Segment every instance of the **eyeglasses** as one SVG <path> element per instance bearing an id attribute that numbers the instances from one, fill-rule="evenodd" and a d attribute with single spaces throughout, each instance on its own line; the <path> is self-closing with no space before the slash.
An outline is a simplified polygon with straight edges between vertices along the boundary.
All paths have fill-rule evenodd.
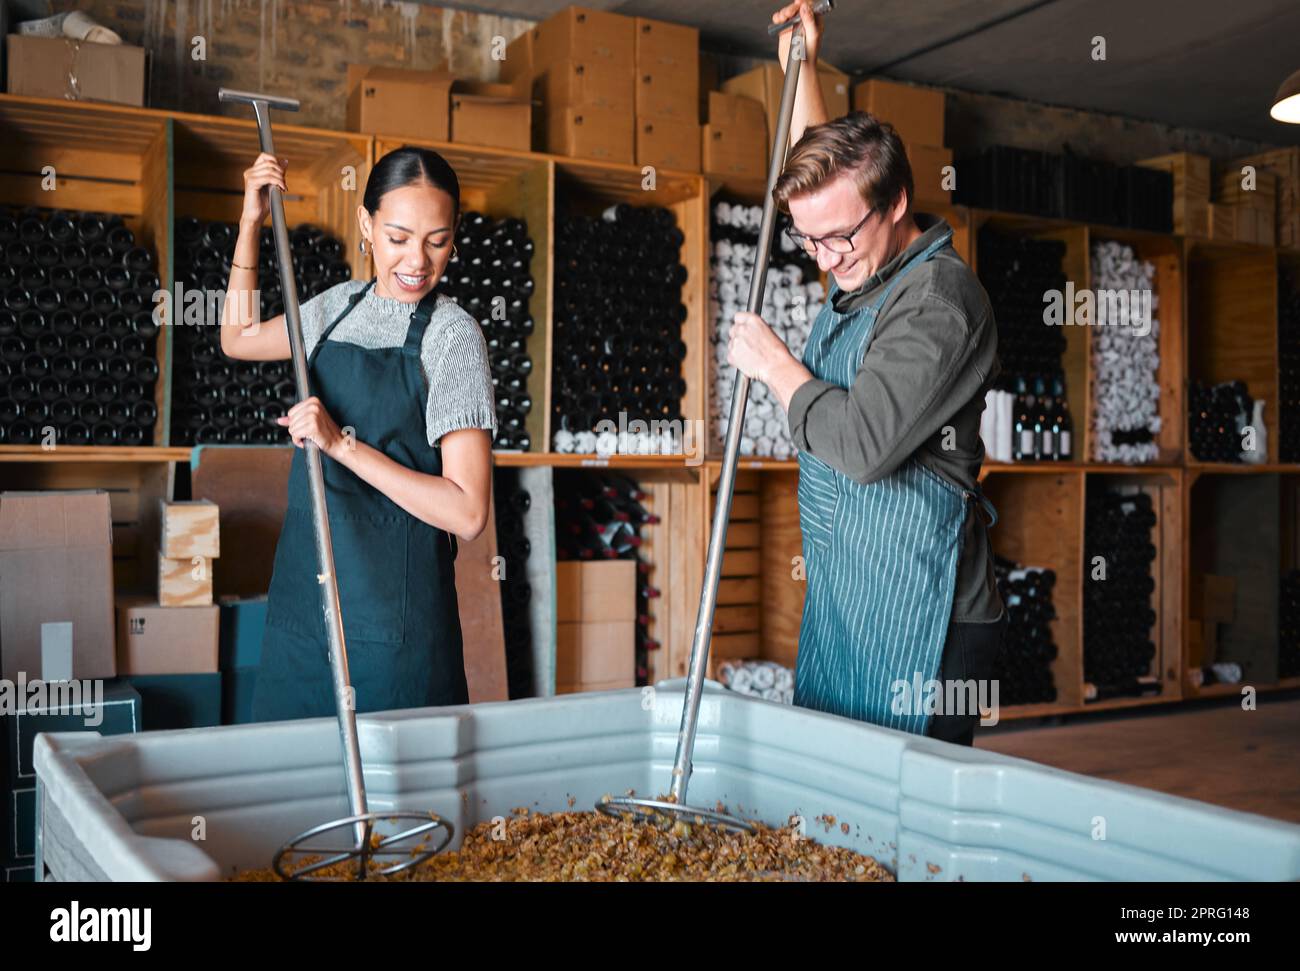
<path id="1" fill-rule="evenodd" d="M 875 207 L 871 207 L 861 221 L 850 231 L 846 234 L 832 234 L 821 237 L 810 237 L 791 228 L 785 228 L 785 235 L 793 244 L 804 249 L 810 255 L 815 254 L 818 245 L 833 253 L 842 254 L 850 252 L 853 248 L 853 237 L 858 233 L 875 211 Z"/>

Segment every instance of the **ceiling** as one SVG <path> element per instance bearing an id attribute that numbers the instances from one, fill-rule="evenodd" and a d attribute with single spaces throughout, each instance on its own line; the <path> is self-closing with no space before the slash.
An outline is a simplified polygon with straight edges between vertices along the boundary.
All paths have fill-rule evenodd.
<path id="1" fill-rule="evenodd" d="M 1272 97 L 1284 78 L 1300 68 L 1300 2 L 1293 0 L 883 0 L 840 0 L 828 19 L 822 52 L 828 61 L 855 75 L 874 71 L 892 78 L 1106 112 L 1277 144 L 1300 144 L 1300 126 L 1276 124 L 1267 114 Z M 761 56 L 775 50 L 763 30 L 778 2 L 765 0 L 583 0 L 586 7 L 693 24 L 701 30 L 703 47 L 716 51 Z M 567 0 L 486 0 L 466 4 L 442 1 L 435 5 L 481 10 L 540 20 L 568 5 Z M 1093 37 L 1105 37 L 1106 60 L 1093 60 Z"/>

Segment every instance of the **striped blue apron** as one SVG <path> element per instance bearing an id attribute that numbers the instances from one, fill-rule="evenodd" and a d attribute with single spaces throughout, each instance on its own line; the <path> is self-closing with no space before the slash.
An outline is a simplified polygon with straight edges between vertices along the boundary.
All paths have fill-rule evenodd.
<path id="1" fill-rule="evenodd" d="M 794 704 L 917 734 L 925 734 L 931 717 L 923 708 L 925 682 L 938 676 L 953 600 L 959 553 L 968 501 L 976 498 L 911 458 L 891 475 L 865 486 L 801 450 L 798 496 L 807 586 L 798 647 Z M 901 278 L 950 242 L 950 231 L 903 265 L 872 304 L 849 314 L 836 313 L 831 302 L 839 286 L 834 286 L 810 333 L 803 361 L 816 378 L 848 388 L 855 379 L 880 310 Z"/>

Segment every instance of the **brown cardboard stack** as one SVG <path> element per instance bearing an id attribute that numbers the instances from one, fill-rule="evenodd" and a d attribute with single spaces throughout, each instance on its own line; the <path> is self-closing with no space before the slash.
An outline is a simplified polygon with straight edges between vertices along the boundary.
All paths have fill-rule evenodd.
<path id="1" fill-rule="evenodd" d="M 743 74 L 725 80 L 722 84 L 723 92 L 752 98 L 763 106 L 765 113 L 765 142 L 770 156 L 771 139 L 776 129 L 784 74 L 777 62 L 771 61 Z M 849 112 L 849 80 L 846 74 L 827 62 L 818 60 L 817 73 L 829 120 L 840 117 Z"/>
<path id="2" fill-rule="evenodd" d="M 100 489 L 54 491 L 7 491 L 0 494 L 0 676 L 12 681 L 22 672 L 30 679 L 42 678 L 42 624 L 72 623 L 72 677 L 80 680 L 116 677 L 113 637 L 112 527 L 108 492 Z"/>
<path id="3" fill-rule="evenodd" d="M 1256 167 L 1253 173 L 1242 172 L 1246 166 L 1229 165 L 1219 176 L 1216 202 L 1236 209 L 1236 240 L 1270 246 L 1276 245 L 1276 219 L 1278 192 L 1278 177 L 1270 171 Z"/>
<path id="4" fill-rule="evenodd" d="M 635 54 L 634 19 L 579 7 L 569 7 L 534 28 L 527 43 L 520 38 L 507 47 L 502 77 L 514 51 L 514 63 L 508 72 L 516 82 L 523 75 L 531 79 L 533 95 L 542 102 L 536 118 L 539 144 L 550 153 L 611 162 L 633 163 L 635 155 L 634 102 Z"/>
<path id="5" fill-rule="evenodd" d="M 698 172 L 700 168 L 701 135 L 698 115 L 699 93 L 699 41 L 697 28 L 637 17 L 635 21 L 635 164 Z"/>
<path id="6" fill-rule="evenodd" d="M 1290 248 L 1300 248 L 1300 148 L 1293 147 L 1266 152 L 1258 155 L 1235 160 L 1231 164 L 1239 173 L 1243 165 L 1255 165 L 1257 173 L 1269 173 L 1276 178 L 1274 219 L 1275 245 Z"/>
<path id="7" fill-rule="evenodd" d="M 631 560 L 610 560 L 599 562 L 560 561 L 556 565 L 556 609 L 557 613 L 556 686 L 557 693 L 627 688 L 635 686 L 636 563 Z"/>
<path id="8" fill-rule="evenodd" d="M 941 91 L 877 79 L 869 79 L 858 84 L 853 92 L 854 107 L 892 125 L 904 143 L 912 169 L 916 206 L 937 205 L 951 204 L 951 181 L 947 170 L 952 164 L 952 151 L 944 146 L 944 124 L 945 96 Z"/>
<path id="9" fill-rule="evenodd" d="M 7 38 L 7 91 L 11 94 L 69 100 L 96 101 L 144 107 L 147 87 L 147 53 L 143 47 L 82 41 L 66 37 L 48 37 L 11 34 Z"/>
<path id="10" fill-rule="evenodd" d="M 204 500 L 176 502 L 160 500 L 160 527 L 158 563 L 158 603 L 165 608 L 212 605 L 212 584 L 213 562 L 219 555 L 219 521 L 218 508 L 214 503 Z"/>
<path id="11" fill-rule="evenodd" d="M 158 571 L 157 598 L 128 593 L 116 597 L 116 652 L 118 671 L 125 675 L 204 674 L 218 672 L 219 608 L 213 602 L 212 590 L 213 562 L 219 555 L 219 509 L 208 500 L 186 501 L 159 500 Z"/>
<path id="12" fill-rule="evenodd" d="M 1211 165 L 1209 157 L 1188 153 L 1173 153 L 1138 161 L 1137 165 L 1171 173 L 1174 182 L 1173 227 L 1175 233 L 1181 235 L 1215 238 L 1216 228 L 1221 239 L 1224 233 L 1235 234 L 1235 216 L 1230 213 L 1214 213 L 1215 206 L 1211 202 Z"/>
<path id="13" fill-rule="evenodd" d="M 354 131 L 432 141 L 446 141 L 450 138 L 449 93 L 454 79 L 445 71 L 414 70 L 356 64 L 347 64 L 347 126 Z"/>
<path id="14" fill-rule="evenodd" d="M 754 98 L 711 91 L 709 95 L 708 121 L 702 128 L 701 144 L 702 154 L 702 170 L 708 174 L 728 178 L 762 180 L 766 177 L 768 161 L 766 125 L 763 105 Z"/>

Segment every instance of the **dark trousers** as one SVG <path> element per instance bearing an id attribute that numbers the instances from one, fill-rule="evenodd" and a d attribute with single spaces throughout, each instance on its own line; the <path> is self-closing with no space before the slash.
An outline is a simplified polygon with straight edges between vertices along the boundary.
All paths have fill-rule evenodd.
<path id="1" fill-rule="evenodd" d="M 952 682 L 974 680 L 977 685 L 1000 678 L 1003 652 L 1003 636 L 1008 623 L 1005 609 L 1001 620 L 990 623 L 950 623 L 942 657 L 939 679 L 946 684 Z M 932 716 L 927 734 L 940 740 L 970 746 L 980 717 L 977 712 L 972 714 L 939 714 Z M 993 699 L 990 692 L 986 697 Z"/>

